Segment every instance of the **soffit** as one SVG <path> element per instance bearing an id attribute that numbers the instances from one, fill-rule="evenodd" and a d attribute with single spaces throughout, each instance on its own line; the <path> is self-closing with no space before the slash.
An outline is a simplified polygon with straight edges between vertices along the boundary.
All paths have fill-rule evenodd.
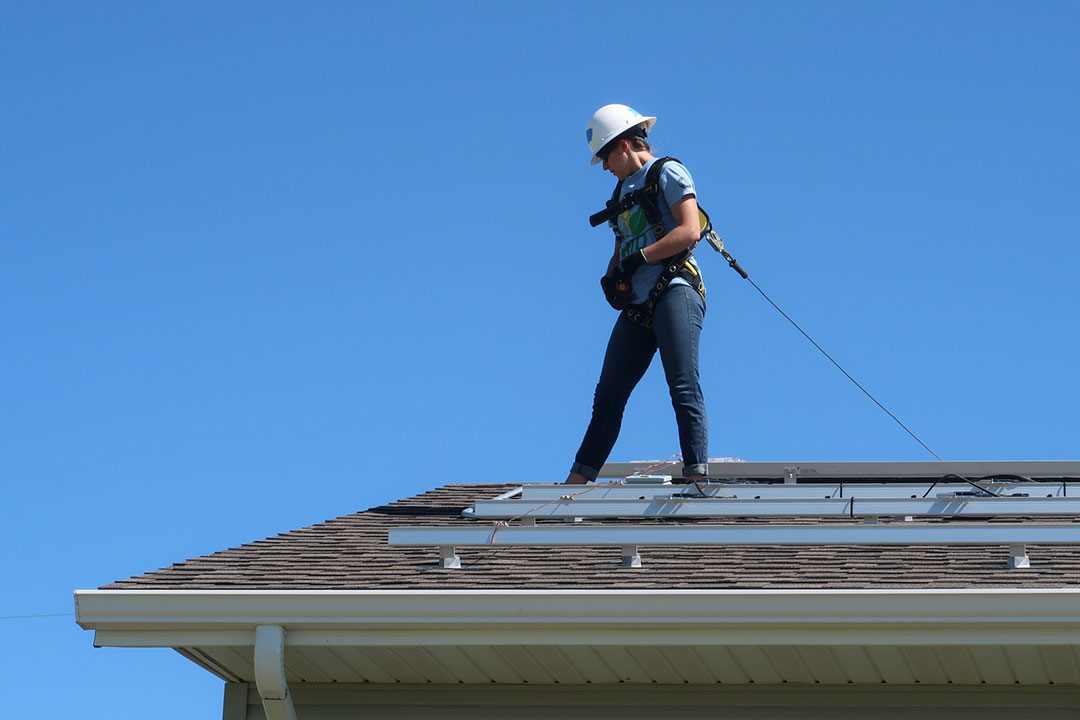
<path id="1" fill-rule="evenodd" d="M 690 645 L 650 646 L 628 645 L 577 646 L 501 644 L 487 645 L 288 647 L 285 652 L 286 676 L 291 686 L 332 683 L 496 684 L 582 684 L 745 685 L 749 684 L 878 685 L 1044 686 L 1080 684 L 1080 646 L 954 645 L 888 646 L 864 645 Z M 182 654 L 229 682 L 255 682 L 251 646 L 180 648 Z"/>
<path id="2" fill-rule="evenodd" d="M 289 683 L 642 684 L 811 684 L 1080 685 L 1080 591 L 1002 591 L 652 592 L 514 592 L 205 593 L 85 591 L 78 595 L 78 623 L 97 632 L 96 645 L 172 647 L 229 682 L 252 682 L 254 628 L 274 623 L 286 628 L 285 665 Z"/>

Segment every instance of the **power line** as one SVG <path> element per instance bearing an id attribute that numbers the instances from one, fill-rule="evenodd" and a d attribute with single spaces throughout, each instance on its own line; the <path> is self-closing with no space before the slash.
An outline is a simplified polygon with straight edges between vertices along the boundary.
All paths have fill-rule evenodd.
<path id="1" fill-rule="evenodd" d="M 0 616 L 0 620 L 29 619 L 36 618 L 59 617 L 74 617 L 74 613 L 58 613 L 54 614 L 36 614 L 24 615 Z"/>

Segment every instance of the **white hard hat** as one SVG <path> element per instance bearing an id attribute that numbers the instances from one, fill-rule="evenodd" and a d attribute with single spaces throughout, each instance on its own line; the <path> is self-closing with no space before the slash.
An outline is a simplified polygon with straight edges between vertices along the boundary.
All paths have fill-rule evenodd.
<path id="1" fill-rule="evenodd" d="M 605 145 L 625 131 L 638 125 L 644 125 L 644 130 L 649 131 L 657 121 L 655 117 L 644 116 L 636 110 L 626 105 L 620 104 L 610 104 L 602 107 L 595 112 L 588 123 L 586 130 L 586 137 L 592 152 L 591 164 L 596 165 L 602 161 L 597 154 Z"/>

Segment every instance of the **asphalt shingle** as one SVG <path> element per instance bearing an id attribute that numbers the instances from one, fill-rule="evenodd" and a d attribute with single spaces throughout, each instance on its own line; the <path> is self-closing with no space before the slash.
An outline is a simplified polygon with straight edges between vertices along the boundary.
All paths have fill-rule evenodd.
<path id="1" fill-rule="evenodd" d="M 1080 585 L 1080 546 L 1028 546 L 1032 568 L 1021 570 L 1006 568 L 1007 546 L 689 546 L 641 548 L 645 568 L 620 568 L 620 548 L 516 547 L 458 548 L 462 569 L 439 569 L 437 549 L 391 547 L 386 543 L 389 529 L 404 526 L 466 526 L 491 523 L 462 517 L 462 509 L 518 486 L 514 484 L 451 484 L 414 497 L 183 562 L 106 585 L 101 589 L 323 589 L 648 589 L 792 589 L 1065 588 Z M 790 518 L 774 519 L 755 518 L 722 522 L 847 523 L 859 520 Z M 663 519 L 655 522 L 713 523 L 717 520 Z"/>

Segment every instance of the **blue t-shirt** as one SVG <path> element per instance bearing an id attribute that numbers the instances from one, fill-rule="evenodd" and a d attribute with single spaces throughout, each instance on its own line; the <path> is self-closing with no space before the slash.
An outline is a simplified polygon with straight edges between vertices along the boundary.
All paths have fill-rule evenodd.
<path id="1" fill-rule="evenodd" d="M 682 164 L 672 160 L 665 163 L 659 175 L 660 193 L 658 197 L 663 225 L 668 232 L 678 226 L 669 208 L 687 196 L 696 196 L 693 180 L 689 172 Z M 619 249 L 619 261 L 628 256 L 655 243 L 656 239 L 642 207 L 639 205 L 618 215 L 615 220 L 624 240 Z M 663 258 L 654 258 L 652 262 L 647 263 L 638 268 L 632 277 L 633 303 L 642 303 L 648 299 L 649 292 L 663 270 Z M 622 184 L 620 198 L 644 185 L 649 168 L 657 161 L 653 158 L 637 172 L 626 179 Z M 672 280 L 672 284 L 688 284 L 684 279 L 677 277 Z"/>

